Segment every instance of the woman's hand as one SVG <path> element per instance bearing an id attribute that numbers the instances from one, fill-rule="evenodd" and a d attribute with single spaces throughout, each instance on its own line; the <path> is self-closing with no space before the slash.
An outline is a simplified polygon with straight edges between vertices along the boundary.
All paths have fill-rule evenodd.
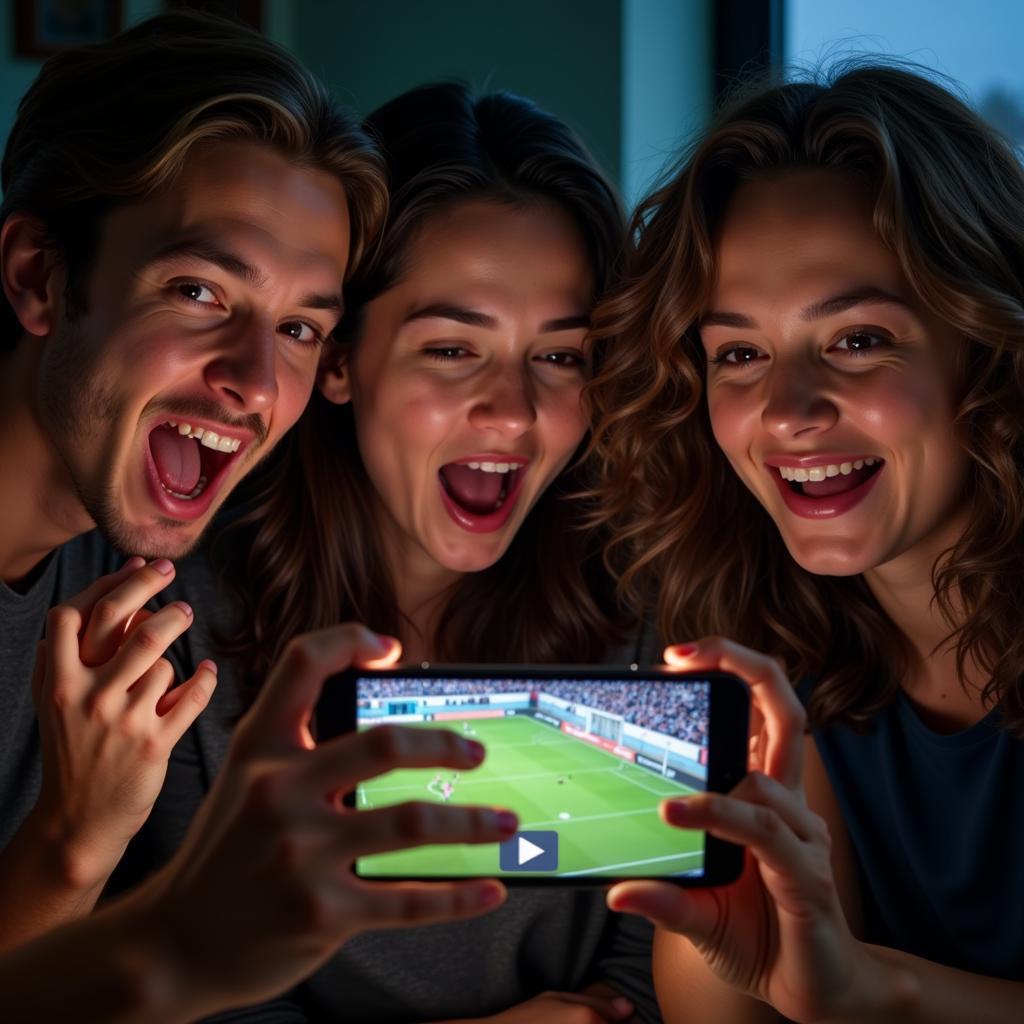
<path id="1" fill-rule="evenodd" d="M 750 685 L 754 715 L 751 738 L 751 773 L 727 795 L 711 793 L 663 802 L 660 813 L 666 822 L 677 827 L 702 830 L 747 848 L 745 868 L 739 881 L 725 888 L 688 890 L 661 882 L 626 882 L 612 888 L 608 900 L 611 909 L 642 914 L 658 926 L 686 936 L 718 977 L 734 988 L 771 1004 L 780 1013 L 798 1022 L 869 1017 L 873 1006 L 890 1006 L 911 981 L 908 975 L 882 966 L 850 932 L 840 906 L 830 863 L 830 840 L 825 822 L 807 808 L 802 783 L 803 709 L 777 661 L 721 638 L 708 638 L 693 644 L 667 648 L 665 662 L 686 670 L 720 670 L 734 673 Z"/>
<path id="2" fill-rule="evenodd" d="M 120 859 L 128 843 L 147 818 L 162 786 L 171 749 L 208 703 L 216 683 L 216 668 L 212 662 L 203 662 L 192 677 L 174 689 L 174 670 L 162 654 L 193 622 L 192 610 L 182 602 L 174 602 L 152 614 L 142 607 L 173 580 L 174 566 L 164 558 L 148 565 L 140 558 L 132 558 L 116 573 L 103 577 L 85 591 L 48 612 L 45 640 L 39 644 L 33 685 L 41 736 L 43 767 L 42 790 L 28 826 L 58 852 L 60 869 L 66 881 L 81 889 L 100 888 Z"/>

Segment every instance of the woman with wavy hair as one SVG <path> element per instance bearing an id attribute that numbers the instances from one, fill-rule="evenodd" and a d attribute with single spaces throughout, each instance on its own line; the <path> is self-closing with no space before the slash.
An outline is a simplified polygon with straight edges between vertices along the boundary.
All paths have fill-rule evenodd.
<path id="1" fill-rule="evenodd" d="M 617 613 L 603 582 L 598 539 L 573 528 L 587 506 L 565 496 L 581 487 L 574 465 L 588 428 L 579 397 L 590 372 L 586 337 L 592 305 L 611 279 L 625 239 L 618 199 L 567 127 L 526 100 L 505 93 L 475 98 L 460 85 L 434 85 L 407 92 L 372 115 L 365 124 L 386 157 L 393 195 L 379 246 L 346 289 L 343 324 L 323 352 L 318 395 L 214 544 L 213 558 L 235 599 L 229 603 L 201 564 L 178 568 L 199 627 L 180 653 L 186 664 L 218 649 L 208 630 L 227 636 L 234 659 L 221 658 L 217 704 L 192 735 L 198 748 L 175 763 L 155 830 L 166 829 L 201 798 L 201 777 L 214 774 L 229 740 L 225 721 L 238 716 L 291 637 L 354 620 L 399 640 L 404 658 L 474 662 L 587 662 L 605 658 L 618 633 Z M 609 913 L 600 892 L 515 890 L 502 907 L 476 922 L 357 936 L 312 978 L 297 998 L 315 1018 L 399 1021 L 467 1018 L 538 1022 L 589 1013 L 594 1020 L 657 1019 L 650 978 L 650 928 Z"/>
<path id="2" fill-rule="evenodd" d="M 639 603 L 656 594 L 658 627 L 665 638 L 706 636 L 665 654 L 681 667 L 730 667 L 748 678 L 763 721 L 752 745 L 753 772 L 729 797 L 705 795 L 665 806 L 666 820 L 747 845 L 748 869 L 732 889 L 688 893 L 650 882 L 622 884 L 610 893 L 612 907 L 644 914 L 659 925 L 654 970 L 663 1007 L 680 1006 L 679 1020 L 741 1020 L 779 1013 L 798 1021 L 1018 1021 L 1024 1004 L 1024 698 L 1020 582 L 1024 575 L 1024 175 L 1015 153 L 975 114 L 941 86 L 899 66 L 846 66 L 826 82 L 766 87 L 731 107 L 637 212 L 624 281 L 596 312 L 595 451 L 603 471 L 598 522 L 613 531 L 608 553 L 623 593 Z M 786 676 L 799 683 L 812 731 L 802 738 L 803 713 Z M 738 992 L 761 1001 L 737 1007 Z"/>

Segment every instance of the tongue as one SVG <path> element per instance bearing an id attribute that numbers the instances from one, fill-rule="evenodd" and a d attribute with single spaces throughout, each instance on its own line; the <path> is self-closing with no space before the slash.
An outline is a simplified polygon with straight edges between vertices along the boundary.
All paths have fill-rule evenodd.
<path id="1" fill-rule="evenodd" d="M 475 514 L 483 514 L 493 511 L 502 489 L 505 475 L 475 470 L 463 465 L 447 464 L 441 471 L 449 494 L 468 511 Z"/>
<path id="2" fill-rule="evenodd" d="M 817 482 L 808 481 L 801 484 L 804 495 L 814 497 L 825 497 L 851 490 L 864 482 L 875 471 L 875 467 L 864 467 L 859 470 L 855 469 L 848 475 L 839 474 L 833 477 Z"/>
<path id="3" fill-rule="evenodd" d="M 150 450 L 161 481 L 167 488 L 180 494 L 190 494 L 195 488 L 201 472 L 201 461 L 198 443 L 191 438 L 181 435 L 173 428 L 162 426 L 153 431 L 150 436 Z"/>

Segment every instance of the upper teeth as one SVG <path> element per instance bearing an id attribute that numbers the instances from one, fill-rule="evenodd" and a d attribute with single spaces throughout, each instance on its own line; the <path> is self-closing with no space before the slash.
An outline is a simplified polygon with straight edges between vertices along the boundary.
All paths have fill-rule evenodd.
<path id="1" fill-rule="evenodd" d="M 501 462 L 494 462 L 486 461 L 484 462 L 471 462 L 467 463 L 468 467 L 472 469 L 492 473 L 506 473 L 519 468 L 517 464 Z"/>
<path id="2" fill-rule="evenodd" d="M 867 458 L 838 464 L 828 464 L 805 468 L 788 467 L 782 466 L 778 467 L 782 479 L 795 482 L 816 482 L 839 475 L 848 475 L 853 471 L 883 461 L 874 457 Z"/>
<path id="3" fill-rule="evenodd" d="M 180 423 L 170 420 L 169 425 L 177 428 L 180 435 L 192 437 L 208 448 L 224 452 L 234 452 L 238 450 L 241 444 L 241 440 L 219 435 L 214 431 L 198 427 L 193 427 L 187 423 Z"/>

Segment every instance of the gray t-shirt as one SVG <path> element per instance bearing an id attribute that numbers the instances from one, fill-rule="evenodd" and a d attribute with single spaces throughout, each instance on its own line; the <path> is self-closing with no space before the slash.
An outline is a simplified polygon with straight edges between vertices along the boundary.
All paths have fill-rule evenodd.
<path id="1" fill-rule="evenodd" d="M 546 990 L 577 991 L 591 981 L 603 980 L 634 1002 L 641 1022 L 660 1022 L 650 971 L 651 927 L 639 919 L 611 913 L 606 908 L 603 890 L 514 888 L 507 903 L 496 912 L 471 921 L 365 934 L 353 939 L 290 998 L 217 1018 L 250 1022 L 332 1021 L 406 1024 L 492 1014 L 522 1002 Z M 233 622 L 232 606 L 202 553 L 179 563 L 176 579 L 162 600 L 184 599 L 196 610 L 195 623 L 171 654 L 183 679 L 204 656 L 218 661 L 219 683 L 211 704 L 176 749 L 163 793 L 133 849 L 134 871 L 161 864 L 179 844 L 188 822 L 225 757 L 231 729 L 247 704 L 234 665 L 218 655 L 217 636 Z"/>
<path id="2" fill-rule="evenodd" d="M 0 850 L 6 846 L 38 799 L 41 776 L 40 744 L 31 689 L 31 681 L 37 644 L 43 638 L 47 612 L 53 606 L 81 592 L 100 576 L 117 568 L 124 561 L 94 531 L 72 540 L 50 555 L 35 569 L 24 586 L 15 589 L 0 581 L 0 758 Z"/>

